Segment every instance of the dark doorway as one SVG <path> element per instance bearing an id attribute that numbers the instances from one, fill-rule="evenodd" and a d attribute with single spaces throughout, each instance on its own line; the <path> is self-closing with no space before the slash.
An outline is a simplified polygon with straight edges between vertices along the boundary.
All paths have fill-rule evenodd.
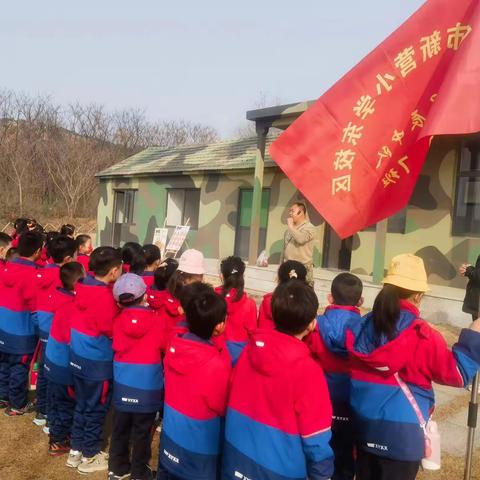
<path id="1" fill-rule="evenodd" d="M 341 240 L 331 227 L 326 222 L 325 227 L 323 247 L 322 268 L 344 270 L 349 272 L 351 263 L 352 243 L 353 237 L 348 237 L 347 239 Z"/>
<path id="2" fill-rule="evenodd" d="M 122 238 L 122 230 L 125 225 L 129 225 L 133 223 L 135 195 L 136 191 L 134 190 L 115 190 L 113 220 L 113 233 L 112 244 L 116 247 L 120 246 Z"/>

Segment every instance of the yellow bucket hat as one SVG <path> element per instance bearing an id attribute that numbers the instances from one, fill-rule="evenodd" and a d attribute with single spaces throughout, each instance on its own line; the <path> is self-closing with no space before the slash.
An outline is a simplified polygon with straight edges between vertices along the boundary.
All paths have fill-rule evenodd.
<path id="1" fill-rule="evenodd" d="M 396 256 L 392 259 L 386 276 L 383 281 L 383 284 L 388 284 L 392 285 L 415 292 L 426 292 L 430 290 L 427 281 L 427 276 L 423 260 L 419 257 L 412 254 L 401 254 Z"/>

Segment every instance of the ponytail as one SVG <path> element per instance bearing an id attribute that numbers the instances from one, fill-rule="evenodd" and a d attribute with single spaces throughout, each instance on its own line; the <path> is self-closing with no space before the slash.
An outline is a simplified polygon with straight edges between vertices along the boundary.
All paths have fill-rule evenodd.
<path id="1" fill-rule="evenodd" d="M 235 288 L 236 294 L 233 300 L 235 302 L 239 301 L 242 297 L 244 293 L 244 289 L 245 285 L 244 280 L 245 265 L 243 261 L 240 257 L 231 256 L 222 260 L 220 268 L 223 279 L 222 292 L 222 296 L 225 297 L 233 289 Z"/>
<path id="2" fill-rule="evenodd" d="M 392 340 L 395 336 L 396 325 L 400 316 L 400 300 L 409 298 L 417 292 L 408 290 L 389 284 L 385 284 L 375 299 L 372 311 L 372 318 L 376 333 L 380 336 L 385 335 L 388 340 Z"/>

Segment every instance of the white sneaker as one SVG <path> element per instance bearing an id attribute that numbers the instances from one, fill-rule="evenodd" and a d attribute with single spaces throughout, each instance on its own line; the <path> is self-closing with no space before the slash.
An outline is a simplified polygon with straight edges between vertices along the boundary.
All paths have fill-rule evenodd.
<path id="1" fill-rule="evenodd" d="M 73 468 L 77 468 L 80 464 L 82 461 L 82 453 L 78 451 L 74 450 L 70 450 L 66 464 L 67 467 Z"/>
<path id="2" fill-rule="evenodd" d="M 42 430 L 43 430 L 43 433 L 47 434 L 48 436 L 50 432 L 48 424 L 44 426 Z"/>
<path id="3" fill-rule="evenodd" d="M 88 458 L 84 457 L 80 463 L 77 468 L 78 472 L 82 474 L 86 474 L 95 472 L 108 470 L 108 454 L 101 451 L 94 456 Z"/>

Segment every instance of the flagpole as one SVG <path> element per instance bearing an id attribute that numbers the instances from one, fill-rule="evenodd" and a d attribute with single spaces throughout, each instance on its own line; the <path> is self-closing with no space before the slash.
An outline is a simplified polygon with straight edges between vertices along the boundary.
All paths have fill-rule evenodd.
<path id="1" fill-rule="evenodd" d="M 467 449 L 464 476 L 464 480 L 470 480 L 472 471 L 472 463 L 474 449 L 475 431 L 477 426 L 478 406 L 478 391 L 480 383 L 480 376 L 478 372 L 474 377 L 472 384 L 471 398 L 469 404 L 467 424 L 468 428 Z M 480 315 L 478 312 L 477 319 Z"/>

